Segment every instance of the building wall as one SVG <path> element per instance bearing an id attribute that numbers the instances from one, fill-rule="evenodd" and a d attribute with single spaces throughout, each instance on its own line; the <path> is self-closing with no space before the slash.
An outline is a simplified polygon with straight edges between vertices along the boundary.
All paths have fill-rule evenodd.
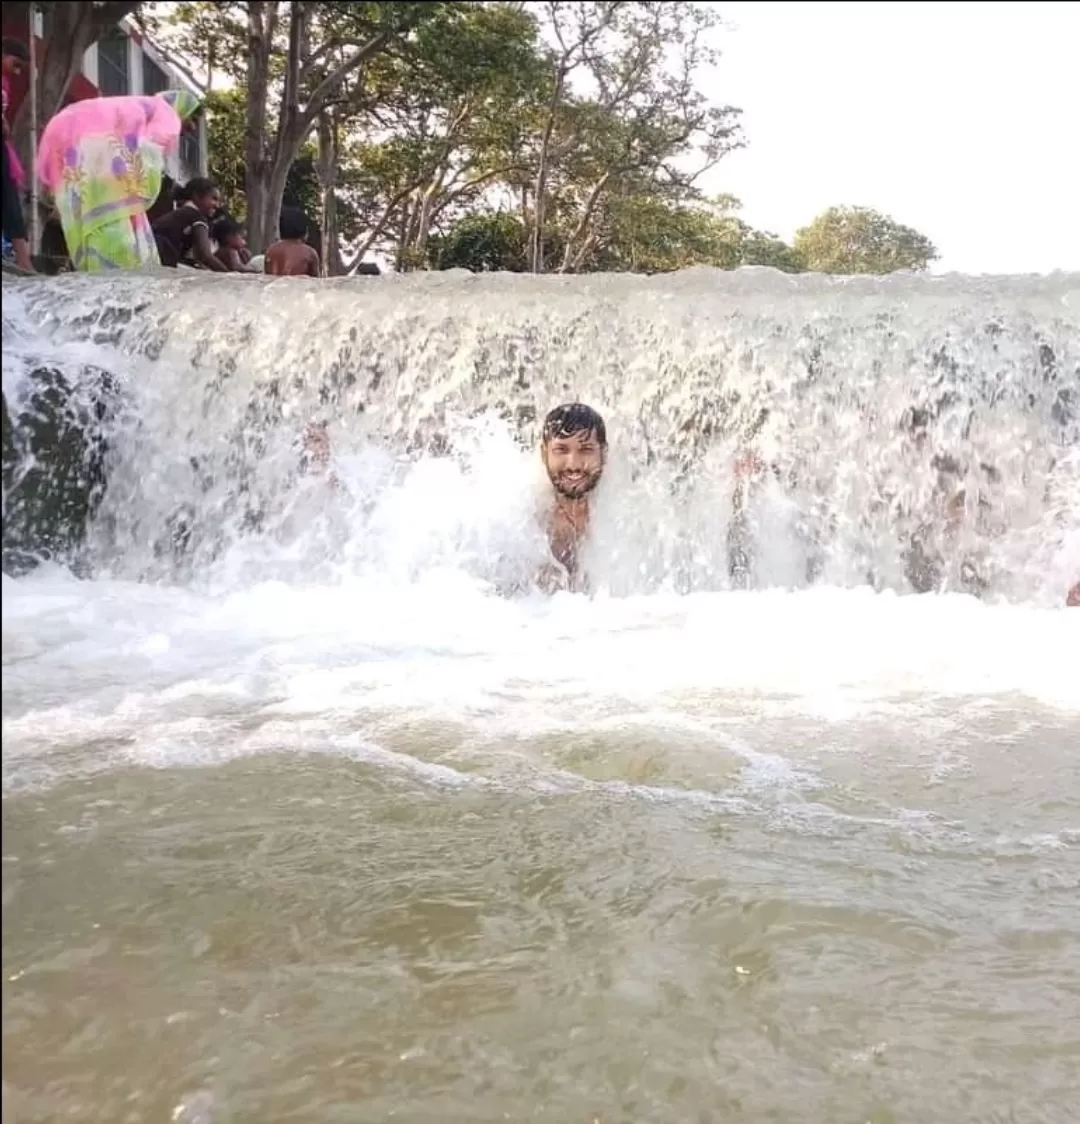
<path id="1" fill-rule="evenodd" d="M 197 86 L 186 76 L 179 73 L 129 21 L 124 21 L 106 36 L 107 42 L 93 44 L 85 53 L 81 71 L 73 80 L 65 100 L 67 104 L 78 100 L 105 95 L 139 95 L 182 86 L 199 93 Z M 182 182 L 195 176 L 206 174 L 208 156 L 206 118 L 200 113 L 193 126 L 182 135 L 179 152 L 170 159 L 168 168 L 169 176 Z M 19 14 L 20 5 L 9 5 L 4 5 L 3 36 L 28 42 L 25 9 Z M 28 76 L 24 73 L 11 81 L 11 115 L 17 111 L 28 91 Z M 35 53 L 40 60 L 46 49 L 42 36 L 43 24 L 41 13 L 35 15 Z M 114 65 L 122 58 L 125 66 Z"/>

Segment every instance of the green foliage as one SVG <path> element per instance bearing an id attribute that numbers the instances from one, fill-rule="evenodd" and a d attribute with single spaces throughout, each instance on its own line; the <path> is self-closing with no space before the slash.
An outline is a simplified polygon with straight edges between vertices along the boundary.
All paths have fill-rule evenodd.
<path id="1" fill-rule="evenodd" d="M 755 230 L 737 216 L 738 202 L 727 198 L 693 205 L 674 204 L 642 192 L 630 191 L 614 200 L 605 211 L 605 221 L 581 270 L 588 272 L 613 271 L 655 274 L 698 265 L 730 270 L 745 265 L 765 265 L 787 272 L 799 272 L 802 266 L 794 250 L 773 235 Z M 520 216 L 503 211 L 479 211 L 467 214 L 430 242 L 427 264 L 434 269 L 464 268 L 476 272 L 498 270 L 521 272 L 529 269 L 527 228 Z M 565 225 L 557 222 L 551 232 L 551 257 L 561 259 L 566 243 Z"/>
<path id="2" fill-rule="evenodd" d="M 420 28 L 408 53 L 383 55 L 371 68 L 367 89 L 372 105 L 352 147 L 351 161 L 358 171 L 357 186 L 366 199 L 373 237 L 378 238 L 383 229 L 395 231 L 399 260 L 418 262 L 427 258 L 426 244 L 437 223 L 450 221 L 472 207 L 484 207 L 484 194 L 494 183 L 507 183 L 524 160 L 521 155 L 523 122 L 540 95 L 543 70 L 537 50 L 537 27 L 532 14 L 507 4 L 458 4 L 445 6 Z"/>
<path id="3" fill-rule="evenodd" d="M 795 247 L 790 246 L 774 234 L 744 227 L 741 248 L 741 264 L 772 267 L 782 272 L 791 273 L 803 272 L 806 268 L 802 255 Z"/>
<path id="4" fill-rule="evenodd" d="M 251 198 L 266 227 L 276 198 L 300 204 L 313 219 L 333 211 L 338 240 L 356 256 L 381 250 L 403 268 L 664 272 L 701 264 L 726 269 L 759 264 L 784 271 L 875 272 L 926 267 L 937 253 L 925 237 L 865 208 L 833 208 L 800 232 L 794 246 L 743 221 L 736 199 L 704 197 L 700 176 L 742 143 L 738 110 L 706 98 L 701 77 L 718 62 L 713 35 L 719 21 L 717 7 L 674 0 L 662 4 L 621 0 L 558 0 L 433 3 L 208 3 L 191 0 L 158 20 L 160 32 L 200 75 L 234 83 L 209 97 L 211 169 L 237 214 Z M 265 86 L 248 90 L 254 75 Z"/>
<path id="5" fill-rule="evenodd" d="M 741 234 L 738 222 L 725 215 L 717 215 L 702 207 L 673 203 L 639 192 L 628 192 L 610 201 L 596 249 L 583 264 L 588 269 L 652 273 L 667 272 L 694 265 L 709 265 L 726 270 L 740 265 Z"/>
<path id="6" fill-rule="evenodd" d="M 838 274 L 885 274 L 899 270 L 924 271 L 938 256 L 935 245 L 922 234 L 869 207 L 830 207 L 796 234 L 795 249 L 810 271 Z"/>
<path id="7" fill-rule="evenodd" d="M 245 115 L 244 97 L 242 91 L 232 90 L 210 92 L 206 100 L 208 127 L 209 175 L 220 188 L 230 213 L 240 220 L 246 219 L 246 176 L 243 150 Z M 320 191 L 316 171 L 316 150 L 314 145 L 306 144 L 290 167 L 283 198 L 284 205 L 301 207 L 313 222 L 320 214 Z M 349 239 L 355 239 L 363 232 L 359 216 L 345 193 L 338 197 L 338 220 L 340 234 Z M 351 178 L 347 175 L 341 178 L 344 185 L 352 184 Z"/>
<path id="8" fill-rule="evenodd" d="M 521 272 L 527 270 L 527 230 L 519 216 L 505 212 L 485 212 L 468 214 L 453 225 L 446 234 L 433 238 L 429 246 L 430 264 L 435 269 L 465 269 L 474 272 L 500 271 Z"/>
<path id="9" fill-rule="evenodd" d="M 211 91 L 204 102 L 207 124 L 208 175 L 220 188 L 231 212 L 240 218 L 245 212 L 243 196 L 245 180 L 244 147 L 245 106 L 243 93 L 234 89 L 223 91 Z"/>
<path id="10" fill-rule="evenodd" d="M 543 11 L 545 30 L 556 46 L 544 52 L 549 65 L 549 91 L 533 124 L 535 142 L 530 154 L 532 250 L 532 268 L 539 269 L 547 257 L 546 238 L 554 222 L 565 223 L 565 249 L 558 269 L 585 270 L 612 219 L 606 212 L 632 191 L 683 204 L 700 199 L 697 178 L 741 143 L 737 109 L 711 103 L 700 90 L 701 77 L 717 60 L 717 52 L 709 44 L 709 34 L 719 25 L 713 6 L 677 1 L 666 3 L 565 2 L 550 0 L 535 7 Z"/>

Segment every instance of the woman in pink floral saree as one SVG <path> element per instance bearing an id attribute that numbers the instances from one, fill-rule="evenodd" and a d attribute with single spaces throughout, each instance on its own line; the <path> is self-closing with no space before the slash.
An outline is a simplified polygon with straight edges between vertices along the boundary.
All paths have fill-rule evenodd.
<path id="1" fill-rule="evenodd" d="M 146 213 L 160 192 L 166 157 L 176 149 L 184 121 L 198 108 L 198 99 L 187 91 L 171 90 L 157 95 L 95 98 L 71 103 L 50 120 L 42 134 L 37 157 L 38 176 L 53 195 L 74 268 L 83 272 L 134 269 L 158 263 L 158 251 Z"/>

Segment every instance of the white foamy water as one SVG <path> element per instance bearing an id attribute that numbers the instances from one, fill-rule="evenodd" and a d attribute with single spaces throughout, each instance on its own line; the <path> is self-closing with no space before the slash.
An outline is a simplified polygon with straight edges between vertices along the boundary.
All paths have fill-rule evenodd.
<path id="1" fill-rule="evenodd" d="M 39 513 L 51 455 L 26 436 L 41 369 L 59 370 L 75 389 L 80 421 L 107 437 L 106 488 L 82 547 L 3 582 L 4 1114 L 20 1119 L 403 1120 L 671 1122 L 1025 1120 L 1072 1122 L 1080 987 L 1080 613 L 1063 608 L 1066 589 L 1080 578 L 1079 340 L 1076 279 L 828 279 L 694 272 L 670 278 L 400 278 L 319 286 L 243 278 L 74 278 L 4 287 L 4 397 L 18 421 L 4 482 L 5 551 Z M 612 446 L 586 559 L 593 595 L 513 593 L 543 557 L 535 421 L 554 403 L 579 397 L 605 412 Z M 337 486 L 298 471 L 298 435 L 309 420 L 328 421 Z M 748 444 L 772 465 L 737 518 L 733 458 Z M 102 370 L 118 387 L 117 409 L 95 419 Z M 934 564 L 916 594 L 910 557 L 914 537 Z M 963 519 L 950 527 L 940 500 L 964 488 Z M 923 412 L 926 439 L 912 441 L 910 411 Z"/>
<path id="2" fill-rule="evenodd" d="M 491 581 L 529 569 L 537 546 L 527 528 L 538 419 L 555 403 L 578 397 L 602 409 L 611 428 L 612 462 L 597 516 L 594 585 L 616 594 L 730 589 L 734 538 L 746 552 L 745 586 L 978 590 L 991 597 L 1058 606 L 1080 567 L 1080 283 L 1073 277 L 1030 279 L 788 277 L 763 270 L 726 274 L 695 270 L 673 277 L 528 278 L 430 275 L 307 286 L 247 278 L 67 279 L 5 288 L 4 394 L 19 401 L 34 368 L 58 367 L 86 394 L 97 384 L 94 367 L 110 371 L 120 386 L 106 496 L 88 548 L 93 565 L 123 576 L 247 583 L 273 577 L 396 572 L 406 583 L 429 568 L 449 566 Z M 350 490 L 331 504 L 296 485 L 297 437 L 309 420 L 325 420 Z M 734 515 L 734 459 L 748 446 L 769 464 L 741 518 Z M 183 559 L 169 545 L 179 521 L 187 530 Z M 22 494 L 7 486 L 4 503 L 18 510 Z"/>
<path id="3" fill-rule="evenodd" d="M 868 591 L 811 590 L 585 599 L 573 595 L 515 600 L 497 598 L 455 572 L 429 575 L 408 588 L 359 580 L 315 587 L 268 582 L 220 595 L 112 580 L 77 581 L 62 571 L 46 571 L 4 583 L 5 789 L 58 780 L 69 770 L 92 772 L 124 765 L 178 765 L 218 762 L 271 747 L 349 754 L 367 724 L 401 730 L 446 722 L 477 756 L 469 770 L 503 775 L 499 744 L 509 738 L 628 727 L 659 734 L 673 726 L 705 738 L 752 724 L 760 715 L 806 715 L 841 722 L 878 714 L 918 715 L 923 706 L 1051 707 L 1080 714 L 1080 687 L 1073 658 L 1080 624 L 1070 612 L 1009 605 L 987 606 L 966 595 L 908 598 Z"/>
<path id="4" fill-rule="evenodd" d="M 417 278 L 318 286 L 220 278 L 67 279 L 5 288 L 4 398 L 22 409 L 39 368 L 60 369 L 82 396 L 97 394 L 99 369 L 116 379 L 123 406 L 99 426 L 109 440 L 108 485 L 81 560 L 87 581 L 53 568 L 4 584 L 5 783 L 36 783 L 74 767 L 68 748 L 84 735 L 99 746 L 79 768 L 104 769 L 110 761 L 169 764 L 257 752 L 267 722 L 291 723 L 299 746 L 341 744 L 340 726 L 385 713 L 393 722 L 452 722 L 479 744 L 501 732 L 557 729 L 564 711 L 585 728 L 624 712 L 708 727 L 713 709 L 777 709 L 838 718 L 944 698 L 1077 708 L 1078 684 L 1069 654 L 1080 620 L 1060 608 L 1080 569 L 1080 339 L 1076 279 L 832 279 L 691 271 L 673 278 Z M 596 502 L 588 564 L 595 597 L 506 597 L 545 557 L 534 513 L 545 486 L 533 446 L 536 418 L 567 397 L 595 402 L 608 415 L 613 453 Z M 339 488 L 298 474 L 298 437 L 308 420 L 328 421 Z M 741 523 L 734 514 L 734 455 L 749 446 L 776 467 L 756 483 Z M 937 594 L 913 598 L 909 556 L 914 535 L 933 558 Z M 963 488 L 962 520 L 950 531 L 943 503 Z M 736 530 L 750 570 L 738 577 L 730 567 Z M 6 508 L 28 503 L 17 479 L 5 487 Z M 926 437 L 916 445 L 906 423 L 920 410 Z M 968 571 L 980 575 L 982 600 L 969 595 Z"/>

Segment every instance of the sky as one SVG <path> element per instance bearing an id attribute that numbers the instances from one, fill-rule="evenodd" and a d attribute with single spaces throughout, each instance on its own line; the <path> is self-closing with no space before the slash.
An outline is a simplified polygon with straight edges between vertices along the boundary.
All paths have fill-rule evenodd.
<path id="1" fill-rule="evenodd" d="M 824 208 L 837 203 L 875 207 L 930 237 L 942 255 L 935 272 L 1022 273 L 1080 269 L 1080 3 L 832 2 L 760 2 L 718 4 L 727 26 L 717 39 L 724 56 L 703 87 L 712 100 L 741 107 L 747 148 L 724 158 L 702 183 L 711 193 L 728 192 L 742 199 L 745 220 L 788 239 Z"/>

